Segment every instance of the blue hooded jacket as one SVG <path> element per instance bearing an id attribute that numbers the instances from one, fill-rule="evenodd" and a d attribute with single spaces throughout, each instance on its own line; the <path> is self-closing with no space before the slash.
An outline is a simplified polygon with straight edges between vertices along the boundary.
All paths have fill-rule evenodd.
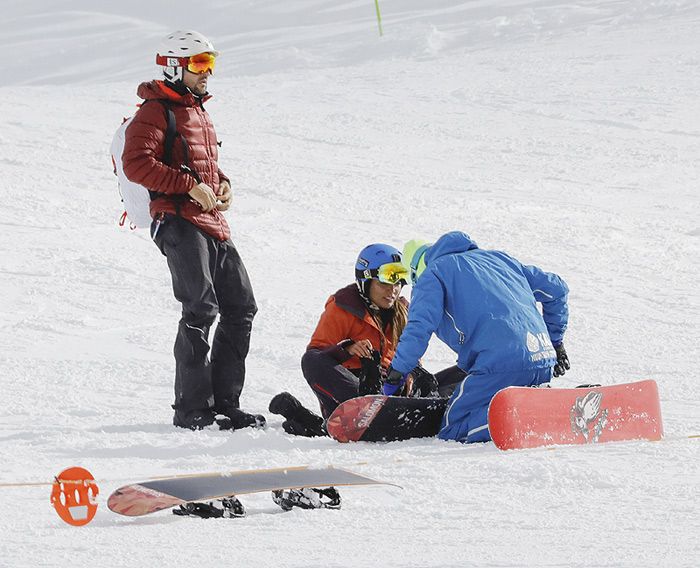
<path id="1" fill-rule="evenodd" d="M 557 360 L 553 345 L 561 344 L 568 320 L 567 286 L 558 275 L 545 272 L 534 266 L 525 266 L 504 252 L 481 250 L 466 233 L 455 231 L 443 235 L 425 254 L 426 267 L 413 288 L 407 324 L 401 336 L 392 364 L 393 368 L 404 374 L 411 371 L 425 352 L 433 333 L 458 354 L 457 365 L 469 374 L 486 374 L 552 367 Z M 537 302 L 542 304 L 542 315 L 538 309 Z"/>

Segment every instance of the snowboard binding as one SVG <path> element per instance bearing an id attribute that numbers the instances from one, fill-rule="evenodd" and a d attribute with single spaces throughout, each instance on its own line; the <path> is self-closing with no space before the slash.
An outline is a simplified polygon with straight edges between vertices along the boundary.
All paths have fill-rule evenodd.
<path id="1" fill-rule="evenodd" d="M 289 511 L 295 507 L 303 509 L 316 509 L 321 508 L 336 509 L 340 509 L 341 505 L 341 497 L 338 491 L 333 487 L 319 489 L 317 488 L 310 488 L 277 490 L 272 492 L 273 501 L 285 511 Z"/>
<path id="2" fill-rule="evenodd" d="M 173 514 L 180 516 L 194 516 L 206 519 L 209 518 L 231 518 L 246 517 L 245 507 L 235 495 L 220 499 L 221 507 L 214 506 L 214 502 L 203 503 L 197 502 L 186 503 L 173 510 Z"/>
<path id="3" fill-rule="evenodd" d="M 434 375 L 419 365 L 410 372 L 413 377 L 413 391 L 410 395 L 415 398 L 439 398 L 439 385 Z"/>

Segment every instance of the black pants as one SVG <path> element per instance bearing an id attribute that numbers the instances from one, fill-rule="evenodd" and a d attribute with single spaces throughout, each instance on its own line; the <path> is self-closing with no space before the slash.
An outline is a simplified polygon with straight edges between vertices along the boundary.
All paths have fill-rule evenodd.
<path id="1" fill-rule="evenodd" d="M 185 411 L 213 408 L 222 409 L 232 406 L 238 408 L 245 377 L 245 360 L 248 353 L 252 323 L 257 308 L 248 274 L 238 253 L 231 240 L 221 241 L 207 234 L 180 216 L 166 215 L 154 236 L 154 241 L 166 258 L 171 275 L 175 298 L 182 304 L 182 316 L 179 323 L 174 349 L 176 364 L 174 409 Z M 218 313 L 219 319 L 212 341 L 210 358 L 209 332 Z"/>
<path id="2" fill-rule="evenodd" d="M 303 375 L 319 401 L 321 412 L 324 418 L 328 418 L 339 404 L 347 400 L 359 396 L 359 375 L 362 369 L 352 370 L 348 369 L 337 362 L 335 358 L 326 351 L 315 349 L 310 349 L 303 356 L 301 362 Z M 454 365 L 435 374 L 439 387 L 440 396 L 446 398 L 450 396 L 456 387 L 465 378 L 466 373 Z"/>

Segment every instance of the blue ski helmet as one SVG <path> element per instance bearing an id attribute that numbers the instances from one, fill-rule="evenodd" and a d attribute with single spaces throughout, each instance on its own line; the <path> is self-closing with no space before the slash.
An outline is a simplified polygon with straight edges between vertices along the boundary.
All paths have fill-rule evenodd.
<path id="1" fill-rule="evenodd" d="M 369 298 L 369 282 L 374 279 L 384 283 L 397 284 L 406 284 L 408 280 L 408 273 L 401 261 L 402 256 L 399 250 L 389 245 L 381 243 L 377 243 L 366 246 L 359 254 L 355 266 L 355 276 L 357 285 L 361 295 L 365 298 Z"/>

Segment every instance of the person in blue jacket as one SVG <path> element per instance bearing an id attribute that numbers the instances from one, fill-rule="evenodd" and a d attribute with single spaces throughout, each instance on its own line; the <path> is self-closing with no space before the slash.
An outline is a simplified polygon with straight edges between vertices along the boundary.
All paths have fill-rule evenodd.
<path id="1" fill-rule="evenodd" d="M 524 265 L 504 252 L 480 249 L 466 233 L 454 231 L 441 236 L 434 245 L 418 240 L 409 241 L 404 248 L 403 260 L 409 270 L 413 287 L 407 324 L 402 333 L 384 385 L 384 394 L 391 394 L 400 389 L 426 349 L 433 333 L 458 354 L 457 366 L 468 374 L 451 396 L 438 436 L 443 439 L 467 442 L 484 442 L 490 440 L 487 422 L 488 405 L 495 392 L 509 386 L 536 386 L 564 373 L 571 367 L 562 341 L 568 322 L 567 285 L 560 277 L 534 266 Z"/>

